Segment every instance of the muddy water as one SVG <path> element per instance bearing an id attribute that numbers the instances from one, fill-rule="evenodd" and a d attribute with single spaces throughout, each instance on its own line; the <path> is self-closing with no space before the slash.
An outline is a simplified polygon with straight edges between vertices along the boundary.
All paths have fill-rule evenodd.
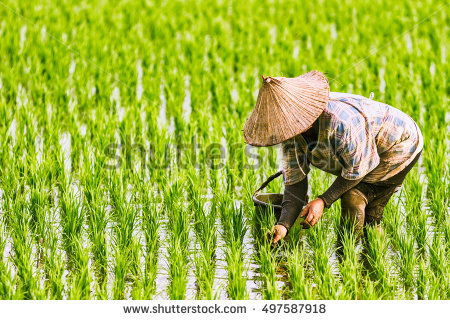
<path id="1" fill-rule="evenodd" d="M 246 271 L 243 276 L 247 279 L 247 290 L 250 299 L 261 299 L 260 286 L 260 277 L 259 270 L 260 266 L 253 261 L 254 251 L 254 241 L 251 237 L 250 230 L 248 230 L 244 238 L 243 248 L 244 256 L 244 264 Z M 217 233 L 216 265 L 213 294 L 219 299 L 228 299 L 227 289 L 228 277 L 227 265 L 225 251 L 225 241 L 221 235 L 223 230 L 219 222 L 216 223 Z M 170 279 L 167 271 L 170 261 L 168 261 L 167 247 L 164 244 L 167 238 L 166 219 L 163 223 L 162 231 L 160 234 L 160 241 L 162 244 L 159 250 L 158 273 L 156 280 L 157 293 L 154 298 L 157 299 L 168 299 L 167 289 L 170 284 Z M 198 293 L 198 289 L 195 276 L 193 271 L 195 267 L 194 262 L 191 261 L 189 265 L 188 280 L 186 294 L 186 299 L 195 299 Z M 191 228 L 189 238 L 192 239 L 190 247 L 191 252 L 190 257 L 192 258 L 194 255 L 193 251 L 199 249 L 194 247 L 195 243 L 195 235 Z"/>

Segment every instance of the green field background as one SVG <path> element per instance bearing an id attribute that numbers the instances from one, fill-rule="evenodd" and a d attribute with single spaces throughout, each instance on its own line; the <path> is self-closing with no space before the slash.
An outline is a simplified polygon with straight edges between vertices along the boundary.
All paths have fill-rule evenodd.
<path id="1" fill-rule="evenodd" d="M 448 299 L 450 295 L 449 148 L 449 4 L 443 1 L 335 1 L 0 1 L 0 297 L 4 299 L 201 299 Z M 328 76 L 331 91 L 346 92 L 369 96 L 405 111 L 419 124 L 425 139 L 423 156 L 406 181 L 402 193 L 392 198 L 383 221 L 387 236 L 383 240 L 372 234 L 374 245 L 369 255 L 373 270 L 368 273 L 358 257 L 362 249 L 358 245 L 346 262 L 336 260 L 335 249 L 339 202 L 327 211 L 318 226 L 309 230 L 294 229 L 281 248 L 274 253 L 259 235 L 275 222 L 272 216 L 257 222 L 250 197 L 263 180 L 278 170 L 280 159 L 276 147 L 246 149 L 242 128 L 256 101 L 262 75 L 293 77 L 317 69 Z M 328 188 L 333 177 L 314 170 L 310 182 L 310 198 Z M 269 186 L 270 193 L 282 190 L 281 178 Z"/>

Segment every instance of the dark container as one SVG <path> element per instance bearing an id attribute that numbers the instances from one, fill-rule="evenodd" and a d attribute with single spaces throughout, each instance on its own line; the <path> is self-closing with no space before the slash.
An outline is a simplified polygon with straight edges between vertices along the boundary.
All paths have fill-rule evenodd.
<path id="1" fill-rule="evenodd" d="M 255 209 L 259 216 L 265 216 L 272 207 L 275 216 L 278 221 L 281 214 L 283 194 L 279 193 L 260 193 L 260 191 L 264 189 L 270 182 L 282 174 L 282 171 L 279 171 L 268 178 L 253 194 L 252 199 L 254 203 Z"/>

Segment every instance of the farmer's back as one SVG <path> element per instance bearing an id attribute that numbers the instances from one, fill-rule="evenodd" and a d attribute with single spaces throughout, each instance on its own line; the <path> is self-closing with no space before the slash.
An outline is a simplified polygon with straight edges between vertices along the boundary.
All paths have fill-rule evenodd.
<path id="1" fill-rule="evenodd" d="M 329 101 L 324 111 L 318 119 L 319 137 L 317 143 L 314 148 L 308 147 L 306 141 L 301 134 L 283 143 L 283 167 L 285 174 L 285 181 L 289 184 L 302 180 L 309 170 L 309 163 L 327 172 L 353 180 L 364 177 L 364 182 L 374 182 L 386 180 L 405 168 L 422 148 L 423 140 L 420 130 L 410 116 L 389 105 L 357 95 L 331 92 Z M 295 139 L 297 149 L 297 158 L 296 160 L 293 145 Z"/>

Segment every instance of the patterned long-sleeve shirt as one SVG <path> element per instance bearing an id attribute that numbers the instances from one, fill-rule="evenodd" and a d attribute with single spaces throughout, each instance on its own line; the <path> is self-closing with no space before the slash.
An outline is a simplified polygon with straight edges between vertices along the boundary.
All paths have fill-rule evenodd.
<path id="1" fill-rule="evenodd" d="M 284 184 L 289 185 L 294 184 L 302 180 L 308 173 L 311 165 L 335 175 L 341 175 L 344 179 L 353 180 L 363 178 L 363 181 L 371 183 L 385 180 L 399 172 L 408 165 L 423 148 L 423 139 L 420 129 L 410 116 L 389 105 L 356 95 L 339 93 L 330 93 L 330 99 L 325 109 L 318 119 L 319 136 L 315 145 L 308 147 L 307 143 L 301 134 L 282 143 L 282 160 Z"/>

